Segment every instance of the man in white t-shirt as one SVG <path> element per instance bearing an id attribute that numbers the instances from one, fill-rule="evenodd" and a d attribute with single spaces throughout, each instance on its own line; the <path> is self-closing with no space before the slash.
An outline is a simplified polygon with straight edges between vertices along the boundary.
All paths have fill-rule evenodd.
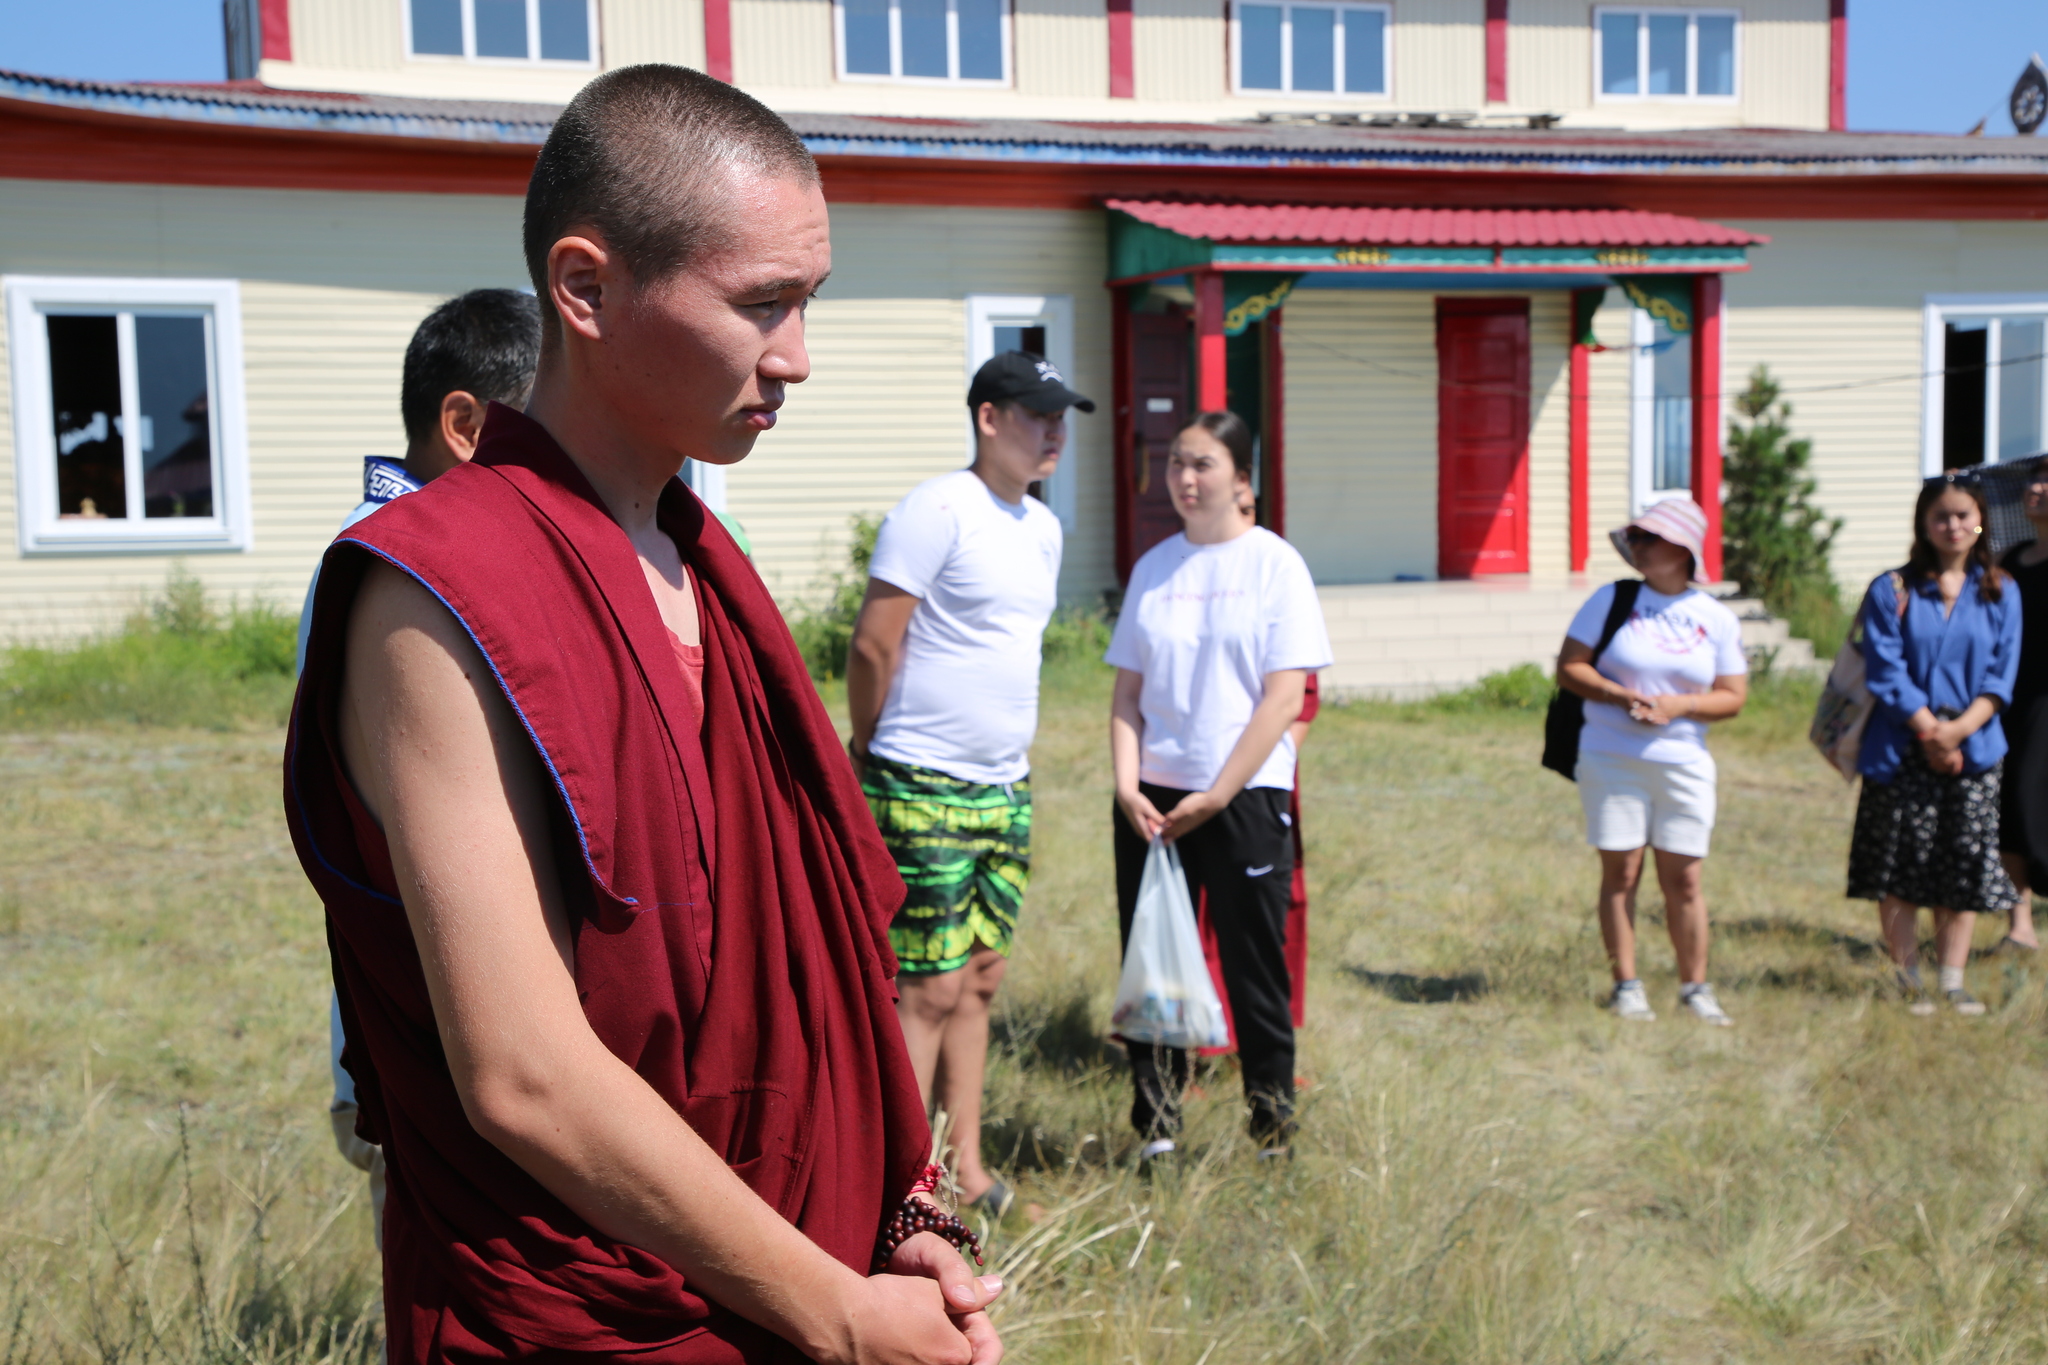
<path id="1" fill-rule="evenodd" d="M 870 581 L 849 652 L 848 693 L 854 755 L 876 820 L 906 882 L 907 896 L 889 931 L 900 964 L 898 1012 L 925 1100 L 949 1116 L 955 1178 L 964 1198 L 1000 1216 L 1011 1194 L 980 1162 L 979 1126 L 990 1004 L 1004 973 L 1028 876 L 1031 810 L 1028 752 L 1036 727 L 1042 633 L 1056 606 L 1063 533 L 1055 515 L 1027 489 L 1055 472 L 1065 439 L 1065 409 L 1095 410 L 1048 361 L 1028 352 L 1005 352 L 981 367 L 967 393 L 977 438 L 973 465 L 918 485 L 882 522 L 870 568 Z"/>
<path id="2" fill-rule="evenodd" d="M 537 299 L 527 292 L 505 289 L 478 289 L 444 302 L 422 321 L 408 344 L 402 367 L 400 409 L 408 444 L 402 460 L 365 456 L 363 499 L 340 524 L 344 532 L 392 501 L 415 490 L 473 457 L 491 401 L 523 408 L 531 390 L 539 354 L 541 327 Z M 334 1088 L 329 1121 L 344 1159 L 370 1174 L 374 1228 L 381 1244 L 384 1173 L 382 1150 L 355 1134 L 358 1109 L 354 1080 L 342 1066 L 343 1034 L 338 1002 L 330 996 L 330 1064 Z M 299 620 L 297 665 L 302 671 L 319 575 L 317 567 Z"/>

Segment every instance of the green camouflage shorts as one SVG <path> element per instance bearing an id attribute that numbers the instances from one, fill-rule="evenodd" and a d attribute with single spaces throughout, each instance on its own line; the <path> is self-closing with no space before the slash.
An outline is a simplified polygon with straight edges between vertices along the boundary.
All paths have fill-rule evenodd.
<path id="1" fill-rule="evenodd" d="M 862 784 L 877 824 L 907 886 L 907 895 L 890 928 L 890 940 L 904 974 L 935 974 L 963 968 L 977 942 L 1008 956 L 1029 872 L 1031 801 L 1029 779 L 1006 785 L 970 782 L 869 754 L 863 765 Z"/>

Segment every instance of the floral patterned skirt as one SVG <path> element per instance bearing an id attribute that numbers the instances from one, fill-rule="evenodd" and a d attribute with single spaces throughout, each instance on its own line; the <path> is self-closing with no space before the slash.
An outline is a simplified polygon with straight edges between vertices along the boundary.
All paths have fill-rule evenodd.
<path id="1" fill-rule="evenodd" d="M 1898 772 L 1889 783 L 1863 778 L 1848 863 L 1848 898 L 1876 900 L 1889 894 L 1916 906 L 1967 912 L 2009 913 L 2020 897 L 1999 858 L 2002 763 L 1976 774 L 1950 776 L 1933 773 L 1919 744 L 1910 745 Z"/>

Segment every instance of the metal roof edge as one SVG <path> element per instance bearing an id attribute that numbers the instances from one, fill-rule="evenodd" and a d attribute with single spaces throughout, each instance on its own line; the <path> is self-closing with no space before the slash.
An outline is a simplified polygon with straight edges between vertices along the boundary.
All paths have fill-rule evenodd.
<path id="1" fill-rule="evenodd" d="M 40 76 L 0 70 L 0 98 L 59 109 L 228 127 L 479 143 L 539 146 L 552 128 L 552 120 L 505 120 L 463 115 L 401 112 L 367 105 L 350 109 L 347 104 L 363 97 L 344 93 L 247 90 L 221 85 L 215 98 L 206 97 L 210 87 L 116 85 Z"/>

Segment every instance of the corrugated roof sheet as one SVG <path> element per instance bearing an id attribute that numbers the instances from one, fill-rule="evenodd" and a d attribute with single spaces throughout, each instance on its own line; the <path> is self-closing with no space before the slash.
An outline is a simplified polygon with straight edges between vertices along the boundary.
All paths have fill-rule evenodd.
<path id="1" fill-rule="evenodd" d="M 1603 209 L 1514 209 L 1338 207 L 1124 200 L 1111 199 L 1106 206 L 1144 222 L 1184 236 L 1231 243 L 1281 242 L 1427 246 L 1749 246 L 1769 240 L 1714 223 L 1669 213 Z"/>
<path id="2" fill-rule="evenodd" d="M 1655 131 L 1572 129 L 1378 127 L 1281 121 L 1177 124 L 1134 122 L 916 118 L 784 112 L 816 155 L 1115 165 L 1521 170 L 1565 174 L 1826 175 L 2048 175 L 2048 139 L 1734 129 Z M 207 124 L 527 146 L 543 141 L 560 109 L 553 104 L 435 99 L 274 89 L 250 83 L 192 85 L 103 83 L 0 71 L 0 99 L 64 108 Z"/>

